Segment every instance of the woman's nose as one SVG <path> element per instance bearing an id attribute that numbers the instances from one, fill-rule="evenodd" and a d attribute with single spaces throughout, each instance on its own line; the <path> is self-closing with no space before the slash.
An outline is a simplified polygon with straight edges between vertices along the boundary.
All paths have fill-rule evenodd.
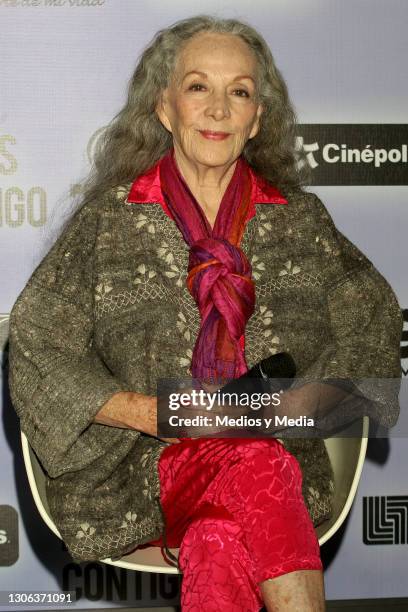
<path id="1" fill-rule="evenodd" d="M 228 96 L 225 94 L 220 92 L 218 93 L 214 92 L 208 101 L 206 112 L 206 116 L 211 116 L 218 120 L 225 118 L 230 116 L 230 110 L 228 100 Z"/>

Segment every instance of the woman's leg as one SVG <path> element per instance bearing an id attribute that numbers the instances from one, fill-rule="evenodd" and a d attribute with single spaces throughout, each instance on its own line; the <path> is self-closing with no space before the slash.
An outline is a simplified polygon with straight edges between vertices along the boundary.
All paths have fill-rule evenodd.
<path id="1" fill-rule="evenodd" d="M 275 578 L 265 581 L 260 584 L 260 588 L 266 608 L 270 612 L 297 612 L 300 610 L 303 612 L 325 612 L 325 598 L 323 572 L 319 570 L 300 570 L 281 575 Z"/>
<path id="2" fill-rule="evenodd" d="M 318 542 L 313 526 L 302 496 L 302 474 L 297 460 L 276 440 L 232 439 L 201 439 L 167 448 L 160 468 L 163 491 L 162 501 L 166 517 L 170 546 L 179 546 L 196 513 L 204 504 L 228 510 L 228 515 L 242 530 L 244 544 L 252 564 L 255 583 L 262 586 L 265 602 L 269 608 L 268 599 L 279 598 L 282 591 L 279 586 L 286 584 L 283 597 L 297 593 L 306 606 L 309 597 L 321 601 L 324 596 L 318 586 L 315 576 L 319 575 L 322 582 L 322 567 Z M 282 600 L 286 607 L 268 609 L 292 610 L 290 601 Z"/>
<path id="3" fill-rule="evenodd" d="M 180 549 L 179 562 L 183 575 L 181 590 L 181 604 L 183 612 L 258 612 L 263 606 L 263 599 L 260 590 L 253 577 L 251 561 L 247 550 L 244 544 L 242 531 L 235 521 L 211 516 L 203 516 L 193 520 L 185 534 Z"/>
<path id="4" fill-rule="evenodd" d="M 196 480 L 202 489 L 201 502 L 226 509 L 230 515 L 242 528 L 247 546 L 253 562 L 258 584 L 267 579 L 298 570 L 322 570 L 319 543 L 302 495 L 302 474 L 298 461 L 278 442 L 265 439 L 225 439 L 223 440 L 208 440 L 209 445 L 206 453 L 198 452 L 197 457 L 197 471 Z"/>
<path id="5" fill-rule="evenodd" d="M 243 448 L 243 460 L 237 462 L 234 468 L 229 470 L 229 474 L 234 495 L 229 499 L 228 488 L 224 488 L 220 497 L 224 505 L 236 517 L 241 516 L 240 524 L 244 529 L 254 565 L 255 578 L 259 584 L 265 605 L 268 611 L 303 612 L 325 612 L 325 603 L 323 573 L 318 542 L 313 526 L 302 496 L 302 475 L 300 467 L 295 458 L 283 448 L 284 453 L 277 452 L 275 447 L 256 445 Z M 259 528 L 254 527 L 257 522 Z"/>

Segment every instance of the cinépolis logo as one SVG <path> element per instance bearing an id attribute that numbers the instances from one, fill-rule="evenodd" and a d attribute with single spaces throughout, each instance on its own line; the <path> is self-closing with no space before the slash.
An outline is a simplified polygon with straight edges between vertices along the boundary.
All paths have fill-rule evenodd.
<path id="1" fill-rule="evenodd" d="M 312 185 L 408 185 L 408 125 L 402 124 L 308 124 L 299 126 L 296 144 L 298 159 L 298 166 L 309 165 L 312 171 Z"/>
<path id="2" fill-rule="evenodd" d="M 11 184 L 8 188 L 4 186 L 0 187 L 0 228 L 5 227 L 16 228 L 26 224 L 36 227 L 45 226 L 47 215 L 47 197 L 45 189 L 40 186 L 32 186 L 27 189 L 15 184 Z M 16 152 L 17 140 L 13 135 L 0 133 L 0 176 L 5 177 L 14 177 L 18 170 L 18 160 L 16 156 Z"/>

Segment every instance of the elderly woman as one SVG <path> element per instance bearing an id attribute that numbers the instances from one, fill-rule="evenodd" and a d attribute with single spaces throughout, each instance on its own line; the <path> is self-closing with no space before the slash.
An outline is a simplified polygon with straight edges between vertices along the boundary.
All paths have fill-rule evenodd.
<path id="1" fill-rule="evenodd" d="M 312 414 L 318 400 L 326 410 L 348 403 L 344 391 L 312 380 L 340 379 L 383 378 L 400 377 L 398 350 L 402 323 L 397 301 L 388 284 L 367 259 L 335 227 L 325 207 L 315 195 L 304 191 L 294 155 L 295 119 L 282 78 L 261 35 L 244 23 L 203 16 L 185 20 L 159 33 L 143 54 L 130 84 L 127 103 L 106 131 L 82 202 L 17 299 L 10 316 L 10 390 L 21 425 L 47 473 L 47 494 L 51 513 L 74 561 L 117 558 L 144 544 L 180 547 L 178 563 L 183 574 L 181 598 L 183 610 L 287 610 L 324 610 L 323 570 L 314 527 L 330 515 L 333 483 L 330 463 L 322 439 L 226 438 L 158 439 L 156 380 L 191 375 L 196 378 L 238 377 L 263 358 L 286 350 L 295 360 L 299 376 L 310 381 L 283 394 L 292 413 Z M 369 401 L 383 424 L 393 424 L 398 413 L 397 394 L 372 394 Z"/>

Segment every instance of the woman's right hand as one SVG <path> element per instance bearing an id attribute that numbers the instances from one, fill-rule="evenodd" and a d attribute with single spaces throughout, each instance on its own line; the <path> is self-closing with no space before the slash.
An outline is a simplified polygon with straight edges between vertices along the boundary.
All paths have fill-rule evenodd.
<path id="1" fill-rule="evenodd" d="M 94 418 L 95 423 L 129 429 L 137 430 L 157 438 L 165 442 L 175 444 L 181 441 L 177 438 L 165 438 L 157 436 L 157 397 L 133 392 L 118 392 L 111 397 L 102 407 Z"/>
<path id="2" fill-rule="evenodd" d="M 137 429 L 167 443 L 175 444 L 181 441 L 177 438 L 168 437 L 170 438 L 162 437 L 157 435 L 157 396 L 148 396 L 134 393 L 130 400 L 130 413 L 133 413 L 133 417 L 135 420 L 136 429 Z"/>

